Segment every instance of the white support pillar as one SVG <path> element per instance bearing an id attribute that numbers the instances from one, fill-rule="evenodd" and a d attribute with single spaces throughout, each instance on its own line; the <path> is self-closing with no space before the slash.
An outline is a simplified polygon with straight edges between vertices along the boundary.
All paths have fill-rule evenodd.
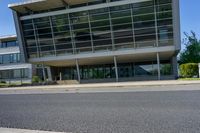
<path id="1" fill-rule="evenodd" d="M 47 68 L 48 80 L 49 81 L 53 81 L 52 77 L 51 68 L 48 66 Z"/>
<path id="2" fill-rule="evenodd" d="M 158 76 L 158 80 L 161 80 L 160 65 L 160 57 L 158 52 L 157 54 L 157 64 Z"/>
<path id="3" fill-rule="evenodd" d="M 199 79 L 200 77 L 200 63 L 198 64 L 199 68 Z"/>
<path id="4" fill-rule="evenodd" d="M 62 72 L 60 72 L 59 75 L 60 79 L 58 80 L 62 81 Z"/>
<path id="5" fill-rule="evenodd" d="M 46 76 L 44 64 L 42 64 L 42 68 L 44 81 L 46 81 Z"/>
<path id="6" fill-rule="evenodd" d="M 80 76 L 80 72 L 79 67 L 78 59 L 76 59 L 76 63 L 77 75 L 79 83 L 81 82 Z"/>
<path id="7" fill-rule="evenodd" d="M 115 55 L 114 57 L 114 62 L 115 70 L 116 78 L 116 82 L 120 81 L 119 80 L 118 73 L 117 60 Z"/>

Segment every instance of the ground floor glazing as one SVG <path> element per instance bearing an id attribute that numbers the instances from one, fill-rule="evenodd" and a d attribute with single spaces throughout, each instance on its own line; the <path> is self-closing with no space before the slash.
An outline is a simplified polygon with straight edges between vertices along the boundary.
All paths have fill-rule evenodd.
<path id="1" fill-rule="evenodd" d="M 158 75 L 163 76 L 168 76 L 173 75 L 173 66 L 171 60 L 163 60 L 159 62 L 159 66 L 157 61 L 136 62 L 116 63 L 118 64 L 113 63 L 90 65 L 84 65 L 65 67 L 51 67 L 51 72 L 53 81 L 54 80 L 82 80 L 80 81 L 87 80 L 96 80 L 96 81 L 104 79 L 106 80 L 113 79 L 133 78 L 142 77 L 148 77 L 158 77 Z"/>

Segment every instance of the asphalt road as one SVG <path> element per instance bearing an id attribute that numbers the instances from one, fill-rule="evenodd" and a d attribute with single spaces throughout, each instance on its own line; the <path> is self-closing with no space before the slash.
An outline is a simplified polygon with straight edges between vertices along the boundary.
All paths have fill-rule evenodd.
<path id="1" fill-rule="evenodd" d="M 200 133 L 200 91 L 172 91 L 170 92 L 141 92 L 99 93 L 55 94 L 43 94 L 21 95 L 0 95 L 0 127 L 19 128 L 55 131 L 63 131 L 77 133 Z"/>

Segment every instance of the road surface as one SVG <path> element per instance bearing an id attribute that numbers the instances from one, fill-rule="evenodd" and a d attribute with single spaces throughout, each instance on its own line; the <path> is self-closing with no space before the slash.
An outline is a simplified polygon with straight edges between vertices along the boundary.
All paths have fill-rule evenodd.
<path id="1" fill-rule="evenodd" d="M 20 94 L 16 95 L 15 94 L 9 95 L 0 95 L 0 127 L 19 128 L 23 129 L 42 130 L 79 133 L 200 133 L 200 91 L 196 90 L 197 91 L 168 91 L 158 92 L 160 91 L 152 92 L 122 92 L 88 93 L 55 94 L 28 94 L 24 95 Z"/>

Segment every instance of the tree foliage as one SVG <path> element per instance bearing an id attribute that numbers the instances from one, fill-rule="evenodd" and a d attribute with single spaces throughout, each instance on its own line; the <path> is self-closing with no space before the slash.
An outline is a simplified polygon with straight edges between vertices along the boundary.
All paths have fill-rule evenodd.
<path id="1" fill-rule="evenodd" d="M 198 64 L 196 63 L 186 63 L 188 64 L 184 64 L 180 65 L 180 75 L 184 78 L 193 78 L 195 75 L 197 78 L 198 74 Z"/>
<path id="2" fill-rule="evenodd" d="M 184 44 L 186 48 L 182 51 L 184 52 L 181 52 L 180 57 L 180 61 L 179 59 L 180 64 L 191 63 L 200 63 L 200 40 L 197 39 L 196 34 L 192 31 L 191 30 L 191 35 L 190 35 L 186 33 L 185 34 L 186 38 L 184 40 Z"/>

